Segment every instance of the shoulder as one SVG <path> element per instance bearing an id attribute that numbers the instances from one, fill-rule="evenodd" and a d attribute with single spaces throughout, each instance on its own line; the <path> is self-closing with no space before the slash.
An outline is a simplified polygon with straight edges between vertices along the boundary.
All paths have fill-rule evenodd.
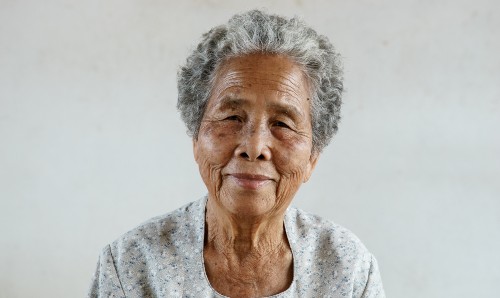
<path id="1" fill-rule="evenodd" d="M 294 251 L 298 273 L 305 282 L 299 286 L 304 289 L 328 293 L 334 289 L 345 296 L 360 297 L 384 297 L 376 260 L 355 234 L 346 228 L 333 222 L 311 214 L 299 209 L 291 207 L 286 211 L 285 224 L 290 244 Z"/>
<path id="2" fill-rule="evenodd" d="M 301 242 L 305 242 L 315 247 L 322 248 L 328 247 L 335 250 L 344 255 L 359 256 L 370 254 L 367 249 L 356 235 L 348 229 L 331 221 L 309 213 L 297 208 L 291 207 L 287 212 L 287 222 L 294 227 L 296 240 Z"/>
<path id="3" fill-rule="evenodd" d="M 150 219 L 124 234 L 110 244 L 111 252 L 114 256 L 124 256 L 136 254 L 147 254 L 161 247 L 158 247 L 164 245 L 171 247 L 175 247 L 184 242 L 196 236 L 199 231 L 196 231 L 196 227 L 202 219 L 198 214 L 204 210 L 204 200 L 202 199 L 183 206 L 169 213 L 155 217 Z"/>
<path id="4" fill-rule="evenodd" d="M 180 291 L 180 281 L 179 276 L 184 276 L 190 268 L 194 268 L 192 256 L 199 251 L 196 243 L 199 243 L 203 236 L 204 212 L 205 200 L 203 199 L 186 205 L 172 212 L 153 218 L 124 234 L 103 249 L 99 262 L 97 276 L 91 290 L 95 293 L 112 293 L 118 297 L 130 297 L 148 297 L 153 294 L 149 291 L 153 288 L 158 289 L 158 295 L 162 297 L 168 296 L 170 290 Z"/>

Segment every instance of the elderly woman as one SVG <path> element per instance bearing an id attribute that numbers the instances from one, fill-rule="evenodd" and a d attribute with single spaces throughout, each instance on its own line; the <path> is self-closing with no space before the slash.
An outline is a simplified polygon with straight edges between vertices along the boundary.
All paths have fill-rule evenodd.
<path id="1" fill-rule="evenodd" d="M 337 129 L 341 102 L 342 82 L 338 56 L 329 41 L 297 19 L 287 19 L 257 11 L 234 16 L 227 24 L 209 30 L 179 73 L 178 86 L 179 91 L 178 106 L 193 141 L 194 156 L 202 178 L 208 190 L 208 195 L 173 212 L 153 219 L 125 234 L 102 251 L 89 296 L 97 297 L 384 297 L 376 260 L 351 232 L 335 224 L 289 206 L 299 187 L 310 178 L 321 151 L 328 143 Z"/>

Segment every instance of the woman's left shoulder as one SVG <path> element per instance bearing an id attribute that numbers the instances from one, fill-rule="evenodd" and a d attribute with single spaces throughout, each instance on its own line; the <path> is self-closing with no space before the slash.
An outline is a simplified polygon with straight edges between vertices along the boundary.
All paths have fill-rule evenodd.
<path id="1" fill-rule="evenodd" d="M 323 251 L 332 251 L 338 254 L 355 258 L 358 257 L 365 259 L 371 259 L 372 255 L 358 237 L 350 230 L 332 221 L 297 208 L 291 207 L 287 209 L 286 218 L 286 224 L 287 228 L 299 242 L 307 242 L 311 246 Z"/>
<path id="2" fill-rule="evenodd" d="M 376 259 L 354 233 L 342 226 L 331 221 L 290 206 L 285 216 L 285 225 L 288 238 L 293 251 L 296 264 L 301 277 L 305 282 L 304 291 L 309 293 L 312 288 L 314 293 L 323 293 L 329 296 L 334 292 L 346 297 L 361 297 L 380 298 L 385 296 Z"/>

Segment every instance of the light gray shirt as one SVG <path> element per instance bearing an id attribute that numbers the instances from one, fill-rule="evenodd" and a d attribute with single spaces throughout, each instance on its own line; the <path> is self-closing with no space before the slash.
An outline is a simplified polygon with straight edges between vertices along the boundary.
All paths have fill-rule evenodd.
<path id="1" fill-rule="evenodd" d="M 125 234 L 111 244 L 106 246 L 101 253 L 88 296 L 89 297 L 224 297 L 212 288 L 205 273 L 203 254 L 206 198 L 191 203 L 165 215 L 154 218 Z M 376 260 L 355 235 L 343 227 L 290 206 L 285 215 L 284 223 L 293 256 L 293 281 L 287 290 L 271 297 L 385 297 Z"/>

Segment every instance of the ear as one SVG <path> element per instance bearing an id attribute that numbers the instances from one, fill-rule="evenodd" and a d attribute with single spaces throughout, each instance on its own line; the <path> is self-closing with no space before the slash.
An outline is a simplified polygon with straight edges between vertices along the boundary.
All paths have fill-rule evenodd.
<path id="1" fill-rule="evenodd" d="M 315 153 L 313 152 L 310 157 L 309 162 L 308 161 L 306 172 L 304 178 L 303 183 L 306 183 L 310 178 L 314 169 L 319 158 L 320 153 Z"/>
<path id="2" fill-rule="evenodd" d="M 193 149 L 193 155 L 196 162 L 197 164 L 198 162 L 198 142 L 197 138 L 193 137 L 192 141 Z"/>

